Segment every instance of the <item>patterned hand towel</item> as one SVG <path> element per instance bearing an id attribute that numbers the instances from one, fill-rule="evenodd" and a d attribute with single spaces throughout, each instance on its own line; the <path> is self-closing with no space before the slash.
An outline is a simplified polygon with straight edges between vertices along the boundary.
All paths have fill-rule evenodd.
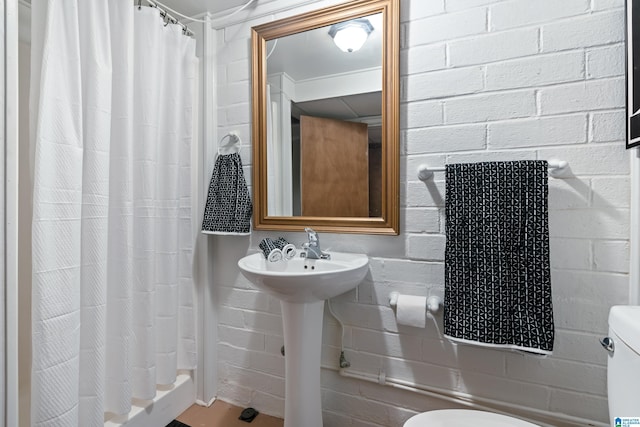
<path id="1" fill-rule="evenodd" d="M 550 354 L 553 348 L 554 328 L 551 292 L 549 255 L 547 161 L 517 161 L 447 165 L 445 174 L 446 184 L 446 230 L 444 335 L 455 341 L 497 347 L 517 349 L 538 354 Z"/>
<path id="2" fill-rule="evenodd" d="M 204 214 L 202 229 L 202 233 L 229 235 L 249 235 L 252 211 L 252 205 L 242 167 L 242 162 L 238 153 L 218 155 L 216 160 L 210 183 Z"/>

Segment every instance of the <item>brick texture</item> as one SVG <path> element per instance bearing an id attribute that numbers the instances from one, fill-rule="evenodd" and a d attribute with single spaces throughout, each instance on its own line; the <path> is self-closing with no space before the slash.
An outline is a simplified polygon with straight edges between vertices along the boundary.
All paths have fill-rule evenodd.
<path id="1" fill-rule="evenodd" d="M 600 426 L 607 422 L 606 359 L 596 339 L 607 332 L 607 315 L 611 305 L 628 303 L 629 226 L 629 159 L 625 151 L 624 2 L 620 0 L 401 0 L 402 50 L 400 54 L 403 92 L 401 103 L 401 234 L 397 237 L 323 234 L 323 246 L 338 250 L 367 253 L 371 256 L 370 273 L 357 290 L 336 298 L 332 307 L 345 323 L 344 348 L 353 369 L 377 378 L 380 374 L 452 392 L 463 392 L 479 399 L 493 399 L 522 408 L 572 416 Z M 570 161 L 569 177 L 561 181 L 550 177 L 550 216 L 553 300 L 557 331 L 555 355 L 541 359 L 508 352 L 452 345 L 441 337 L 441 313 L 429 319 L 425 330 L 398 326 L 387 299 L 390 291 L 423 295 L 442 294 L 444 247 L 444 176 L 438 173 L 428 183 L 419 182 L 414 171 L 422 163 L 441 167 L 444 163 L 555 158 Z M 263 405 L 262 412 L 283 416 L 284 360 L 278 352 L 283 341 L 278 301 L 253 289 L 240 275 L 229 255 L 212 254 L 219 308 L 219 392 L 223 399 L 242 404 Z M 330 370 L 322 370 L 324 424 L 377 427 L 399 426 L 414 413 L 456 405 L 404 391 L 342 377 Z M 217 107 L 220 130 L 241 129 L 244 141 L 250 138 L 249 27 L 270 20 L 272 16 L 219 29 L 217 60 Z M 322 359 L 324 364 L 336 367 L 342 337 L 336 321 L 326 312 Z M 282 4 L 283 16 L 299 13 L 292 0 L 273 0 Z M 255 233 L 244 245 L 254 251 L 260 239 L 274 233 Z M 305 239 L 299 232 L 286 235 L 298 245 Z M 250 151 L 243 151 L 244 160 L 250 174 Z M 318 8 L 333 3 L 319 0 Z"/>

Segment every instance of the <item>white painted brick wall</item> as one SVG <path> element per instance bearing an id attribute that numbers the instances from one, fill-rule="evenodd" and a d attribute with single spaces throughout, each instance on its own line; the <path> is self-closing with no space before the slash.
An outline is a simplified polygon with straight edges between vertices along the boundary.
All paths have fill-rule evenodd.
<path id="1" fill-rule="evenodd" d="M 584 53 L 580 51 L 570 51 L 547 55 L 539 55 L 508 61 L 493 63 L 486 65 L 486 90 L 497 90 L 514 88 L 537 87 L 560 83 L 582 80 L 585 74 Z"/>
<path id="2" fill-rule="evenodd" d="M 487 14 L 485 9 L 471 9 L 465 11 L 448 14 L 444 14 L 417 20 L 412 20 L 409 24 L 405 24 L 407 29 L 407 40 L 408 46 L 404 47 L 410 47 L 474 35 L 487 32 Z"/>
<path id="3" fill-rule="evenodd" d="M 602 336 L 566 330 L 558 330 L 556 344 L 554 351 L 554 356 L 560 359 L 586 363 L 594 365 L 606 366 L 607 360 L 607 353 L 602 351 L 602 349 L 592 345 L 592 343 L 602 338 Z"/>
<path id="4" fill-rule="evenodd" d="M 615 8 L 621 8 L 625 6 L 625 0 L 592 0 L 592 10 L 595 11 L 610 9 Z"/>
<path id="5" fill-rule="evenodd" d="M 443 101 L 445 117 L 445 123 L 450 124 L 474 123 L 528 117 L 536 113 L 536 97 L 533 90 L 527 90 L 525 91 L 514 91 L 485 94 L 456 98 Z"/>
<path id="6" fill-rule="evenodd" d="M 441 213 L 438 209 L 408 208 L 401 213 L 403 214 L 402 221 L 406 226 L 406 231 L 414 233 L 437 233 L 441 231 L 441 226 L 440 221 Z"/>
<path id="7" fill-rule="evenodd" d="M 591 118 L 590 141 L 597 142 L 606 142 L 624 140 L 626 133 L 626 126 L 625 113 L 622 109 L 617 111 L 607 112 L 597 112 L 591 114 Z"/>
<path id="8" fill-rule="evenodd" d="M 548 159 L 561 158 L 568 161 L 571 172 L 577 177 L 593 175 L 624 175 L 629 173 L 629 161 L 627 152 L 618 149 L 620 144 L 617 142 L 613 144 L 590 144 L 578 147 L 568 147 L 540 148 L 538 151 L 540 158 Z"/>
<path id="9" fill-rule="evenodd" d="M 489 124 L 488 129 L 487 144 L 490 149 L 502 149 L 520 147 L 577 144 L 587 142 L 587 116 L 583 114 L 566 116 L 557 116 L 506 121 Z"/>
<path id="10" fill-rule="evenodd" d="M 578 15 L 589 11 L 590 4 L 590 0 L 565 0 L 561 1 L 551 0 L 539 0 L 534 2 L 526 2 L 512 1 L 499 3 L 491 7 L 491 26 L 492 30 L 498 30 L 507 28 L 524 27 L 528 27 L 536 24 L 548 22 L 567 17 Z"/>
<path id="11" fill-rule="evenodd" d="M 604 414 L 608 413 L 608 402 L 605 396 L 596 396 L 583 393 L 578 393 L 557 389 L 552 390 L 549 406 L 551 410 L 561 413 L 581 413 L 587 419 L 601 419 Z"/>
<path id="12" fill-rule="evenodd" d="M 587 14 L 577 17 L 569 19 L 563 19 L 547 25 L 543 25 L 541 29 L 542 39 L 542 51 L 547 52 L 571 49 L 583 49 L 588 47 L 604 45 L 620 42 L 624 40 L 624 14 L 622 10 L 615 10 L 599 13 Z"/>
<path id="13" fill-rule="evenodd" d="M 449 52 L 449 65 L 456 67 L 468 65 L 481 64 L 493 62 L 526 56 L 537 53 L 539 49 L 539 36 L 538 29 L 534 28 L 527 28 L 475 36 L 463 40 L 453 41 L 448 44 Z"/>
<path id="14" fill-rule="evenodd" d="M 481 150 L 485 148 L 486 125 L 482 124 L 476 125 L 467 125 L 440 127 L 432 127 L 417 129 L 411 129 L 406 132 L 406 139 L 407 149 L 413 153 L 443 153 L 453 151 Z"/>
<path id="15" fill-rule="evenodd" d="M 429 1 L 419 0 L 405 0 L 404 6 L 401 10 L 401 21 L 404 22 L 412 20 L 415 20 L 442 13 L 445 11 L 445 0 L 433 0 Z"/>
<path id="16" fill-rule="evenodd" d="M 453 12 L 463 10 L 471 9 L 476 7 L 485 6 L 504 1 L 505 0 L 446 0 L 446 10 L 449 12 Z"/>
<path id="17" fill-rule="evenodd" d="M 357 290 L 335 299 L 332 307 L 345 323 L 345 352 L 354 370 L 376 377 L 382 371 L 386 376 L 528 408 L 576 417 L 599 423 L 607 422 L 606 355 L 596 340 L 608 331 L 607 318 L 610 305 L 628 303 L 629 231 L 629 162 L 624 147 L 624 0 L 401 0 L 402 44 L 401 59 L 401 234 L 397 237 L 323 234 L 324 247 L 370 254 L 370 273 Z M 489 349 L 453 345 L 441 337 L 442 317 L 430 318 L 426 329 L 398 326 L 387 299 L 391 291 L 420 295 L 444 295 L 444 175 L 438 172 L 428 183 L 418 182 L 415 172 L 420 163 L 441 167 L 446 163 L 555 158 L 570 161 L 569 177 L 549 180 L 550 243 L 556 338 L 554 356 L 542 359 Z M 251 237 L 217 244 L 212 258 L 215 292 L 219 307 L 219 396 L 281 417 L 284 406 L 284 361 L 279 352 L 283 342 L 279 302 L 255 290 L 238 272 L 235 261 L 271 233 L 256 233 Z M 413 393 L 347 378 L 329 370 L 322 370 L 322 392 L 325 426 L 398 427 L 414 413 L 456 405 Z M 250 65 L 249 28 L 253 25 L 315 8 L 311 4 L 297 9 L 292 0 L 273 0 L 282 5 L 282 12 L 218 30 L 217 111 L 220 132 L 237 129 L 244 141 L 250 141 Z M 342 335 L 336 322 L 325 312 L 322 363 L 336 367 Z M 251 153 L 247 144 L 241 152 L 247 175 L 251 175 Z M 289 233 L 284 236 L 299 244 L 305 239 L 300 233 Z M 318 7 L 336 2 L 319 0 Z"/>
<path id="18" fill-rule="evenodd" d="M 599 177 L 592 180 L 593 198 L 593 205 L 599 207 L 605 207 L 628 208 L 630 204 L 629 193 L 630 195 L 630 185 L 628 177 L 611 177 L 601 178 Z"/>
<path id="19" fill-rule="evenodd" d="M 445 239 L 443 235 L 437 235 L 421 234 L 419 235 L 409 235 L 407 239 L 407 257 L 413 259 L 443 261 L 444 259 L 444 255 Z"/>
<path id="20" fill-rule="evenodd" d="M 552 210 L 583 209 L 589 206 L 591 191 L 589 183 L 575 178 L 568 178 L 564 179 L 553 179 L 549 181 L 549 204 Z"/>
<path id="21" fill-rule="evenodd" d="M 554 309 L 556 328 L 597 334 L 608 333 L 607 317 L 610 305 L 625 304 L 628 299 L 628 275 L 582 270 L 578 271 L 574 270 L 554 269 L 552 274 Z"/>
<path id="22" fill-rule="evenodd" d="M 625 60 L 624 45 L 621 44 L 614 45 L 596 48 L 587 51 L 586 55 L 587 77 L 590 78 L 600 78 L 616 76 L 624 74 L 625 68 Z"/>
<path id="23" fill-rule="evenodd" d="M 578 391 L 601 396 L 606 395 L 606 367 L 561 360 L 557 358 L 533 358 L 528 355 L 507 355 L 507 376 L 512 379 L 548 386 L 556 387 L 574 391 Z"/>
<path id="24" fill-rule="evenodd" d="M 591 244 L 589 240 L 583 239 L 555 238 L 550 238 L 550 261 L 552 268 L 561 268 L 575 270 L 590 270 L 593 264 Z"/>
<path id="25" fill-rule="evenodd" d="M 501 401 L 510 401 L 517 405 L 524 405 L 539 409 L 544 409 L 548 404 L 550 393 L 548 387 L 521 381 L 509 379 L 502 376 L 484 374 L 473 371 L 462 372 L 459 387 L 460 391 L 474 395 L 483 395 L 487 397 Z"/>
<path id="26" fill-rule="evenodd" d="M 409 49 L 402 50 L 400 54 L 400 59 L 401 69 L 405 75 L 426 72 L 445 68 L 446 62 L 446 45 L 443 43 L 439 45 L 432 45 L 418 46 L 411 49 L 411 55 L 409 55 Z"/>
<path id="27" fill-rule="evenodd" d="M 401 114 L 401 122 L 404 128 L 406 129 L 431 126 L 441 124 L 443 123 L 443 108 L 442 103 L 438 101 L 434 102 L 430 101 L 424 102 L 413 102 L 401 105 L 400 116 Z"/>
<path id="28" fill-rule="evenodd" d="M 623 83 L 623 79 L 606 79 L 604 80 L 588 80 L 584 82 L 542 88 L 540 91 L 540 108 L 543 115 L 584 111 L 588 111 L 617 108 L 623 108 L 625 104 L 625 93 Z"/>
<path id="29" fill-rule="evenodd" d="M 629 273 L 629 245 L 628 241 L 596 241 L 594 244 L 594 266 L 596 270 L 603 271 L 626 273 Z"/>
<path id="30" fill-rule="evenodd" d="M 447 163 L 464 163 L 475 162 L 498 161 L 527 160 L 536 159 L 537 155 L 536 151 L 507 151 L 503 150 L 501 151 L 491 151 L 468 153 L 461 154 L 453 153 L 447 155 Z M 444 194 L 444 190 L 443 192 L 440 194 Z"/>
<path id="31" fill-rule="evenodd" d="M 403 101 L 414 101 L 440 98 L 479 92 L 483 89 L 484 83 L 483 69 L 479 67 L 467 67 L 469 68 L 451 69 L 407 76 L 405 85 L 407 93 Z"/>
<path id="32" fill-rule="evenodd" d="M 613 209 L 592 208 L 573 211 L 566 210 L 553 212 L 549 223 L 550 234 L 555 237 L 603 239 L 607 238 L 620 239 L 628 238 L 629 234 L 628 211 Z"/>

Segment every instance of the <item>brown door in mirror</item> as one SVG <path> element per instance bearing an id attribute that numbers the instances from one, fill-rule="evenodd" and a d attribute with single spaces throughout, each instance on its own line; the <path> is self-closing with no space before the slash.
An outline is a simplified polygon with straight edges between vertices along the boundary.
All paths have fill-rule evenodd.
<path id="1" fill-rule="evenodd" d="M 367 124 L 348 122 L 340 120 L 307 116 L 300 116 L 301 202 L 303 216 L 336 217 L 369 217 L 369 180 L 368 135 Z"/>

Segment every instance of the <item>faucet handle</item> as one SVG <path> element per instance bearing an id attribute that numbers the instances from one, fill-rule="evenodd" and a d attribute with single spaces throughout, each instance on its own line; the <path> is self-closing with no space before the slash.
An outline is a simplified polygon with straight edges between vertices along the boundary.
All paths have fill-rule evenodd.
<path id="1" fill-rule="evenodd" d="M 309 227 L 305 227 L 305 229 L 304 229 L 308 236 L 309 241 L 312 242 L 317 242 L 318 240 L 317 232 L 311 228 Z"/>

